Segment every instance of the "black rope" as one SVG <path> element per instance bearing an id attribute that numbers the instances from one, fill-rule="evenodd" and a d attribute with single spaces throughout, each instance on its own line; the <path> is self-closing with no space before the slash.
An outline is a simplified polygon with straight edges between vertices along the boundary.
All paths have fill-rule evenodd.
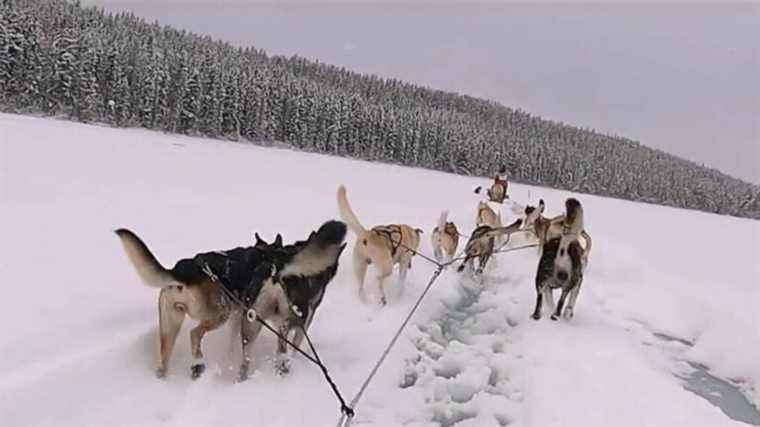
<path id="1" fill-rule="evenodd" d="M 540 246 L 538 245 L 540 244 L 528 244 L 530 245 L 526 245 L 510 248 L 505 248 L 503 249 L 501 248 L 493 252 L 493 254 L 503 253 L 510 252 L 523 249 Z"/>
<path id="2" fill-rule="evenodd" d="M 351 406 L 355 407 L 364 392 L 395 344 L 397 340 L 420 305 L 422 301 L 436 280 L 440 275 L 444 267 L 440 265 L 435 271 L 428 284 L 420 295 L 412 308 L 391 340 L 386 348 L 357 393 L 351 402 Z M 341 417 L 338 423 L 338 427 L 342 426 L 346 427 L 350 426 L 351 416 L 346 415 Z M 347 420 L 346 424 L 343 423 Z"/>
<path id="3" fill-rule="evenodd" d="M 324 376 L 332 388 L 339 400 L 341 405 L 341 412 L 351 419 L 355 414 L 355 413 L 352 407 L 348 406 L 342 396 L 338 390 L 337 386 L 332 380 L 327 371 L 327 369 L 321 361 L 316 349 L 307 333 L 305 328 L 302 323 L 300 326 L 306 340 L 314 356 L 319 363 L 319 365 L 323 371 Z"/>
<path id="4" fill-rule="evenodd" d="M 214 274 L 207 262 L 202 262 L 202 269 L 209 277 L 213 283 L 216 283 L 228 298 L 246 312 L 246 317 L 249 321 L 253 321 L 249 313 L 255 313 L 254 319 L 259 323 L 300 354 L 319 367 L 328 383 L 341 404 L 341 412 L 347 417 L 352 418 L 355 414 L 353 409 L 346 404 L 345 400 L 329 374 L 327 369 L 319 357 L 303 325 L 300 325 L 301 328 L 314 356 L 310 355 L 295 344 L 260 317 L 256 311 L 249 308 L 233 293 L 225 286 L 220 277 Z"/>

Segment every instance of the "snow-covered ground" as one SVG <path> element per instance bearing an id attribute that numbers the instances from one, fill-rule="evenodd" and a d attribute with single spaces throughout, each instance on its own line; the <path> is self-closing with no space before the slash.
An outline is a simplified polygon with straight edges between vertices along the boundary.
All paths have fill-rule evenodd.
<path id="1" fill-rule="evenodd" d="M 0 272 L 3 277 L 0 346 L 0 423 L 4 426 L 203 425 L 335 426 L 339 406 L 317 369 L 296 356 L 290 376 L 276 377 L 269 361 L 276 341 L 264 331 L 256 346 L 256 372 L 247 383 L 232 383 L 240 355 L 229 350 L 230 336 L 226 327 L 207 336 L 204 347 L 211 367 L 199 381 L 190 381 L 189 322 L 179 340 L 168 377 L 161 382 L 153 375 L 156 358 L 157 292 L 140 284 L 112 230 L 124 226 L 136 231 L 165 265 L 197 252 L 251 244 L 254 230 L 268 239 L 281 232 L 287 241 L 303 238 L 326 219 L 337 218 L 335 189 L 346 183 L 350 202 L 365 225 L 402 221 L 426 229 L 421 250 L 429 254 L 429 233 L 443 208 L 465 233 L 473 228 L 477 200 L 471 190 L 485 181 L 441 173 L 240 144 L 101 127 L 11 115 L 0 115 Z M 528 319 L 534 303 L 533 276 L 538 258 L 535 248 L 499 255 L 481 287 L 450 269 L 445 271 L 358 405 L 355 425 L 370 426 L 612 426 L 741 426 L 708 401 L 683 388 L 690 370 L 703 364 L 711 374 L 737 385 L 756 406 L 760 399 L 760 222 L 620 201 L 579 194 L 595 244 L 572 322 Z M 360 303 L 350 273 L 350 256 L 346 255 L 315 319 L 311 335 L 343 394 L 352 397 L 433 271 L 433 266 L 417 258 L 404 292 L 393 286 L 388 307 Z M 509 193 L 520 204 L 545 198 L 549 213 L 558 213 L 569 193 L 513 184 Z"/>

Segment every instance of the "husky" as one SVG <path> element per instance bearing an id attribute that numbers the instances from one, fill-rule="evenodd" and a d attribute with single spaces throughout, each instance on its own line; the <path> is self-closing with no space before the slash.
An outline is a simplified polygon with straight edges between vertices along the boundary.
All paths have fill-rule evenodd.
<path id="1" fill-rule="evenodd" d="M 348 203 L 345 186 L 340 185 L 337 192 L 337 200 L 341 218 L 347 223 L 349 228 L 356 236 L 353 252 L 353 266 L 354 274 L 359 286 L 359 295 L 362 300 L 366 300 L 364 285 L 367 269 L 370 264 L 374 265 L 378 275 L 378 285 L 381 296 L 381 304 L 386 306 L 387 300 L 384 288 L 384 282 L 392 273 L 394 265 L 399 264 L 399 279 L 400 285 L 404 283 L 413 258 L 418 248 L 422 231 L 405 224 L 395 224 L 375 226 L 371 229 L 364 228 Z"/>
<path id="2" fill-rule="evenodd" d="M 191 377 L 196 380 L 205 371 L 205 364 L 201 343 L 205 334 L 220 327 L 235 313 L 242 321 L 243 360 L 240 378 L 245 379 L 250 361 L 249 349 L 260 329 L 261 324 L 240 314 L 245 309 L 252 308 L 259 318 L 265 320 L 272 318 L 278 321 L 279 329 L 286 336 L 295 325 L 307 329 L 324 294 L 324 289 L 335 274 L 339 257 L 345 246 L 346 225 L 341 222 L 327 221 L 306 240 L 287 246 L 282 245 L 281 236 L 272 245 L 258 239 L 255 246 L 235 248 L 227 251 L 217 251 L 198 254 L 192 258 L 180 259 L 171 270 L 163 267 L 140 238 L 133 232 L 124 228 L 114 231 L 120 239 L 129 260 L 144 283 L 149 286 L 161 289 L 158 301 L 160 350 L 159 365 L 156 371 L 157 377 L 162 378 L 167 374 L 175 341 L 186 315 L 199 323 L 190 331 L 192 356 Z M 284 343 L 280 343 L 277 353 L 284 354 Z M 299 344 L 301 338 L 296 333 L 295 344 Z M 246 307 L 240 307 L 236 302 L 242 302 Z"/>
<path id="3" fill-rule="evenodd" d="M 518 231 L 522 223 L 520 218 L 513 223 L 505 227 L 492 227 L 488 225 L 482 225 L 476 228 L 471 235 L 465 247 L 465 259 L 459 267 L 457 271 L 462 272 L 468 264 L 473 269 L 474 258 L 478 258 L 478 267 L 475 274 L 481 274 L 494 251 L 496 242 L 499 237 L 508 235 Z"/>
<path id="4" fill-rule="evenodd" d="M 535 309 L 532 316 L 536 320 L 540 320 L 542 313 L 542 305 L 544 300 L 552 312 L 551 319 L 558 320 L 561 314 L 568 320 L 573 317 L 575 304 L 583 279 L 583 273 L 586 266 L 586 251 L 581 242 L 584 227 L 582 206 L 579 201 L 573 198 L 568 198 L 565 204 L 566 212 L 559 224 L 559 231 L 552 230 L 553 225 L 548 226 L 535 280 L 537 296 Z M 558 288 L 563 290 L 555 309 L 552 291 Z"/>
<path id="5" fill-rule="evenodd" d="M 456 226 L 453 222 L 447 222 L 448 211 L 443 211 L 439 218 L 438 224 L 433 230 L 431 234 L 431 243 L 435 259 L 439 262 L 451 261 L 455 256 L 459 241 L 460 235 Z"/>

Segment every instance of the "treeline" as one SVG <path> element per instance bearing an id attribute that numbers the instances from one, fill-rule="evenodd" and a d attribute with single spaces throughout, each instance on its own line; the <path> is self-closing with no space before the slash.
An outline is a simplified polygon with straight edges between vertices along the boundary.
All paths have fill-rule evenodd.
<path id="1" fill-rule="evenodd" d="M 9 112 L 64 116 L 74 120 L 236 140 L 284 142 L 298 149 L 481 176 L 491 175 L 502 164 L 507 166 L 512 180 L 581 192 L 760 219 L 760 188 L 628 139 L 552 122 L 487 101 L 366 75 L 296 57 L 273 57 L 258 49 L 241 47 L 146 21 L 127 13 L 112 14 L 61 0 L 4 0 L 0 8 L 0 109 Z"/>

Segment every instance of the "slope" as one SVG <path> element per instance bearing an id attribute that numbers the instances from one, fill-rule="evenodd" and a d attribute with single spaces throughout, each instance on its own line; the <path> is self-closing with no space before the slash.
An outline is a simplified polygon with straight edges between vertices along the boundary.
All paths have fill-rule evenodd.
<path id="1" fill-rule="evenodd" d="M 212 369 L 200 381 L 190 381 L 188 332 L 181 334 L 168 379 L 159 382 L 153 375 L 156 353 L 156 291 L 140 285 L 111 230 L 126 225 L 137 232 L 165 265 L 199 251 L 249 244 L 254 230 L 269 238 L 280 231 L 288 242 L 304 237 L 324 220 L 336 217 L 335 188 L 346 183 L 354 209 L 364 223 L 406 222 L 426 229 L 421 250 L 429 254 L 428 233 L 443 208 L 464 231 L 473 228 L 476 201 L 471 189 L 482 182 L 453 175 L 247 145 L 163 135 L 140 130 L 121 130 L 12 115 L 0 115 L 1 186 L 0 271 L 5 279 L 0 342 L 0 419 L 8 426 L 55 425 L 335 425 L 338 406 L 319 372 L 298 357 L 288 378 L 275 377 L 268 360 L 276 342 L 264 334 L 256 351 L 256 374 L 245 384 L 232 383 L 238 360 L 226 329 L 208 335 L 205 346 Z M 499 257 L 481 288 L 446 270 L 358 407 L 356 425 L 633 425 L 738 425 L 716 407 L 683 388 L 691 361 L 738 386 L 757 405 L 760 401 L 760 319 L 756 307 L 760 299 L 759 222 L 605 199 L 580 194 L 596 246 L 572 323 L 529 322 L 536 253 L 531 249 Z M 406 288 L 391 293 L 388 307 L 358 303 L 346 256 L 315 320 L 312 337 L 345 395 L 353 395 L 432 272 L 432 266 L 417 258 Z M 523 203 L 543 197 L 552 213 L 570 193 L 518 185 L 511 189 L 513 199 Z M 689 344 L 665 341 L 656 336 L 674 337 Z"/>

